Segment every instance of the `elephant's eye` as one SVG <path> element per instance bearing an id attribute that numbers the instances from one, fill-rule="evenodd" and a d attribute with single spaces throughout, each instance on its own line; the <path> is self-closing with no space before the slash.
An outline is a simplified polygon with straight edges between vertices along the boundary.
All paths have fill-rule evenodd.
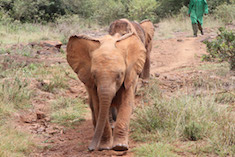
<path id="1" fill-rule="evenodd" d="M 117 81 L 120 80 L 123 75 L 123 72 L 119 72 L 121 73 L 118 73 L 116 79 Z"/>
<path id="2" fill-rule="evenodd" d="M 92 77 L 94 81 L 96 80 L 96 76 L 93 72 Z"/>

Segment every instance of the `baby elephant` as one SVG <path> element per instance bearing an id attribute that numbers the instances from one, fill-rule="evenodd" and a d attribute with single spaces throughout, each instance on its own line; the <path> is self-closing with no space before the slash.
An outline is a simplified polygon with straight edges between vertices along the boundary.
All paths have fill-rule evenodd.
<path id="1" fill-rule="evenodd" d="M 98 149 L 99 150 L 107 150 L 111 149 L 120 151 L 128 150 L 128 137 L 130 117 L 132 112 L 132 107 L 134 103 L 134 93 L 138 78 L 143 69 L 146 58 L 146 50 L 145 46 L 135 32 L 131 32 L 124 35 L 125 36 L 115 35 L 112 36 L 108 35 L 97 39 L 82 35 L 75 35 L 70 37 L 67 47 L 67 61 L 78 77 L 85 85 L 89 96 L 90 106 L 92 113 L 93 124 L 95 129 L 95 132 L 91 143 L 88 149 L 91 151 Z M 111 105 L 117 109 L 117 114 L 115 127 L 112 134 L 112 131 L 109 120 L 109 112 Z"/>

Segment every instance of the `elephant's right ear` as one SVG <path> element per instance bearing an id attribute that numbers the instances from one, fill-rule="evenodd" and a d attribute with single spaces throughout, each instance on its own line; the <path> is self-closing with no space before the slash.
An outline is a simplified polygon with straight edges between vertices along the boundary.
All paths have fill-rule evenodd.
<path id="1" fill-rule="evenodd" d="M 91 60 L 90 53 L 100 47 L 100 41 L 96 39 L 91 38 L 87 36 L 81 35 L 75 35 L 70 37 L 67 46 L 67 60 L 69 64 L 73 70 L 78 76 L 78 77 L 86 86 L 91 87 L 94 85 L 93 81 L 91 77 Z"/>

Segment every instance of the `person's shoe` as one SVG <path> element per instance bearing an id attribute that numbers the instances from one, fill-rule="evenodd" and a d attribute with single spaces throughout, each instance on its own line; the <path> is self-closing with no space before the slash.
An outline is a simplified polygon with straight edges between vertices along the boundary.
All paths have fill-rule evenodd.
<path id="1" fill-rule="evenodd" d="M 204 35 L 204 33 L 202 29 L 201 31 L 201 35 Z"/>

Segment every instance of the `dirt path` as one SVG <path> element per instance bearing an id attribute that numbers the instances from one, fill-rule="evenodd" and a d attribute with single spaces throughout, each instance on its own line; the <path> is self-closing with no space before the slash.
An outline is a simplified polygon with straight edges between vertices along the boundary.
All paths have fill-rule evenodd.
<path id="1" fill-rule="evenodd" d="M 41 118 L 37 119 L 32 123 L 22 123 L 22 127 L 27 128 L 29 131 L 33 126 L 49 128 L 53 128 L 51 134 L 47 136 L 43 133 L 36 137 L 35 138 L 39 145 L 44 146 L 44 149 L 33 153 L 29 156 L 36 157 L 76 157 L 111 156 L 134 156 L 131 149 L 139 144 L 130 141 L 130 150 L 126 152 L 102 151 L 88 152 L 87 148 L 90 142 L 93 135 L 93 129 L 91 119 L 90 111 L 88 111 L 83 122 L 78 126 L 74 128 L 66 129 L 66 131 L 63 131 L 63 127 L 52 124 L 48 121 L 47 117 L 49 117 L 48 113 L 42 113 L 46 115 Z M 205 52 L 205 45 L 201 42 L 205 37 L 200 36 L 197 38 L 181 36 L 176 38 L 163 40 L 155 40 L 153 44 L 153 48 L 151 56 L 151 73 L 153 78 L 157 75 L 157 77 L 170 73 L 172 74 L 176 70 L 183 67 L 190 67 L 198 64 L 200 60 L 199 56 Z M 70 90 L 66 93 L 68 97 L 76 98 L 77 96 L 82 97 L 86 96 L 85 89 L 81 82 L 70 82 Z M 46 111 L 45 107 L 49 108 L 44 104 L 38 105 L 38 110 Z"/>
<path id="2" fill-rule="evenodd" d="M 180 68 L 189 66 L 193 66 L 199 62 L 200 61 L 198 57 L 205 53 L 205 46 L 201 41 L 205 38 L 203 37 L 196 38 L 190 37 L 186 38 L 182 37 L 181 38 L 177 38 L 166 40 L 154 41 L 154 45 L 152 54 L 151 59 L 151 72 L 152 74 L 159 73 L 166 73 Z"/>

